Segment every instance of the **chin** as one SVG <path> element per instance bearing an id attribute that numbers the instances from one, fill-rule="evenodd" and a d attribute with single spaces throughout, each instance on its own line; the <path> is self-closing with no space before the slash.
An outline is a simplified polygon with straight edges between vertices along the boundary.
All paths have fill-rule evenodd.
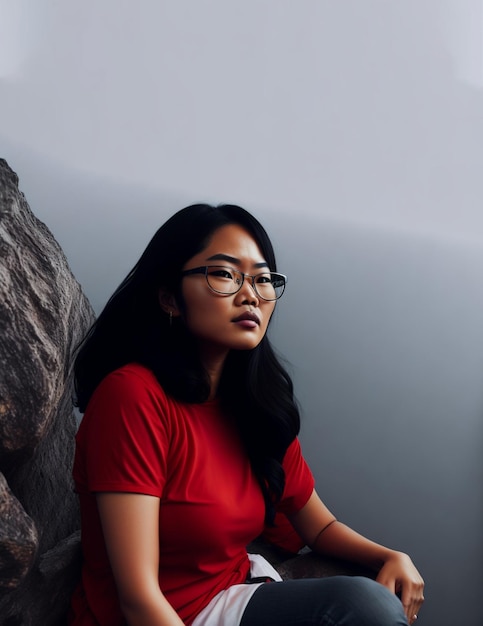
<path id="1" fill-rule="evenodd" d="M 255 349 L 260 343 L 262 338 L 258 339 L 253 338 L 249 342 L 248 340 L 237 342 L 237 344 L 232 346 L 234 347 L 232 349 L 243 351 L 247 351 Z"/>

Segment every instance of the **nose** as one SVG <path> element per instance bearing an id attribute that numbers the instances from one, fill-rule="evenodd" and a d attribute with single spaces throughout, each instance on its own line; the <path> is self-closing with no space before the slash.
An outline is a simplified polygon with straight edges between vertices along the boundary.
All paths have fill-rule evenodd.
<path id="1" fill-rule="evenodd" d="M 237 294 L 237 296 L 241 298 L 242 304 L 251 304 L 254 306 L 258 306 L 259 302 L 259 298 L 257 293 L 254 287 L 254 278 L 250 276 L 245 275 L 243 283 L 241 288 Z"/>

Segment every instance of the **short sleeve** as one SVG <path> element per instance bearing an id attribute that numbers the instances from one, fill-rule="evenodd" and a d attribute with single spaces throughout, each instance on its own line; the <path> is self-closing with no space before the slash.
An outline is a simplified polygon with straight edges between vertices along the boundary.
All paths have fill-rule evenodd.
<path id="1" fill-rule="evenodd" d="M 75 479 L 89 492 L 107 491 L 140 493 L 161 497 L 166 480 L 166 467 L 169 439 L 169 428 L 166 414 L 167 410 L 164 394 L 151 372 L 125 367 L 110 374 L 102 381 L 91 398 L 77 435 L 77 453 L 82 459 Z"/>
<path id="2" fill-rule="evenodd" d="M 307 502 L 313 491 L 315 483 L 313 475 L 303 456 L 298 438 L 296 438 L 288 448 L 283 461 L 283 466 L 285 473 L 285 489 L 281 501 L 277 507 L 277 511 L 287 514 L 295 513 L 301 509 Z"/>
<path id="3" fill-rule="evenodd" d="M 299 440 L 295 439 L 289 447 L 286 453 L 283 464 L 286 477 L 286 483 L 283 496 L 277 508 L 274 525 L 265 527 L 263 537 L 270 542 L 289 552 L 297 553 L 305 544 L 287 517 L 287 514 L 294 513 L 301 509 L 307 502 L 313 491 L 315 482 L 311 471 L 302 454 Z"/>

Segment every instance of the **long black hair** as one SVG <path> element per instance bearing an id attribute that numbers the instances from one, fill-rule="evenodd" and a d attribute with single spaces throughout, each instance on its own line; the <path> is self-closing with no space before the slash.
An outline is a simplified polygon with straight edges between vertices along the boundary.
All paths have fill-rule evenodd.
<path id="1" fill-rule="evenodd" d="M 182 309 L 181 272 L 187 261 L 205 248 L 214 232 L 225 224 L 241 225 L 255 239 L 271 271 L 276 271 L 275 254 L 268 235 L 262 225 L 248 212 L 240 206 L 196 204 L 176 212 L 155 234 L 139 260 L 109 300 L 78 349 L 74 364 L 76 401 L 82 413 L 99 383 L 107 374 L 130 362 L 137 362 L 151 369 L 167 394 L 189 403 L 206 402 L 210 392 L 209 378 L 198 355 L 195 339 L 181 319 L 175 319 L 171 325 L 168 315 L 160 306 L 158 294 L 160 289 L 173 295 Z M 294 396 L 291 378 L 277 357 L 266 334 L 259 345 L 251 350 L 231 350 L 225 363 L 218 391 L 224 407 L 235 420 L 254 471 L 264 493 L 267 522 L 273 522 L 274 503 L 282 496 L 285 480 L 282 462 L 287 448 L 299 432 L 300 418 Z"/>

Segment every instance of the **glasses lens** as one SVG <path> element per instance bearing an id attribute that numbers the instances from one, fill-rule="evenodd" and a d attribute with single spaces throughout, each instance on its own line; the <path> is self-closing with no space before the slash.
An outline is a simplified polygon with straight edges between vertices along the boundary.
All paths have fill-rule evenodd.
<path id="1" fill-rule="evenodd" d="M 210 266 L 206 268 L 206 277 L 209 287 L 214 291 L 218 293 L 227 295 L 236 293 L 240 288 L 243 283 L 244 278 L 242 273 L 232 268 L 221 266 Z M 284 291 L 286 282 L 285 276 L 277 273 L 269 272 L 264 272 L 253 277 L 253 285 L 258 295 L 265 300 L 275 300 L 281 297 Z"/>
<path id="2" fill-rule="evenodd" d="M 264 300 L 275 300 L 281 297 L 285 288 L 285 276 L 277 273 L 269 272 L 259 274 L 254 277 L 254 285 L 257 292 Z"/>
<path id="3" fill-rule="evenodd" d="M 238 291 L 243 281 L 243 275 L 237 271 L 230 268 L 219 266 L 211 266 L 206 268 L 206 277 L 209 285 L 212 290 L 218 293 L 225 294 L 231 294 Z"/>

